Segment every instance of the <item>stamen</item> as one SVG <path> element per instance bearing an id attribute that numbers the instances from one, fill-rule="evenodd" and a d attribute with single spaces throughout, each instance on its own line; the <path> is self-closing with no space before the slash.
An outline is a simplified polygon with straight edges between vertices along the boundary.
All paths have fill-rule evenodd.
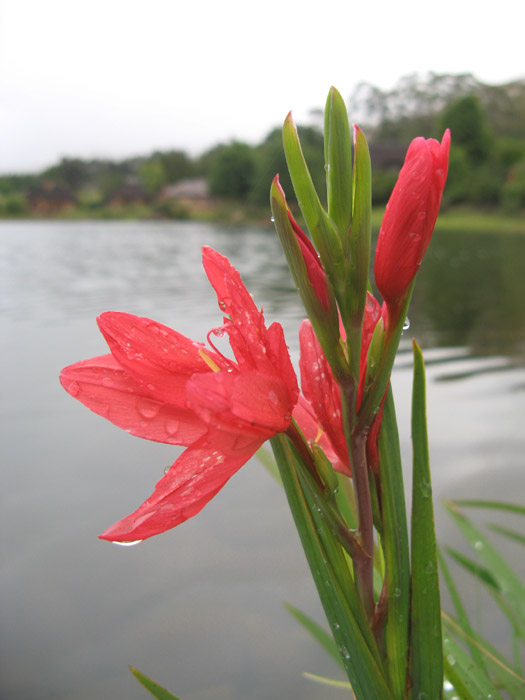
<path id="1" fill-rule="evenodd" d="M 220 369 L 212 359 L 209 355 L 207 355 L 205 351 L 201 349 L 199 349 L 199 354 L 206 364 L 215 372 L 219 372 L 221 370 Z"/>

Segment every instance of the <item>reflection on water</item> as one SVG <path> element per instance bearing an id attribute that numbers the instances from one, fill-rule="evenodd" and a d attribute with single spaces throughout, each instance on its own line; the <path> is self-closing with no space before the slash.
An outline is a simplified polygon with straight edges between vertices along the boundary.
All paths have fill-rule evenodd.
<path id="1" fill-rule="evenodd" d="M 3 616 L 1 686 L 3 700 L 88 700 L 113 697 L 140 700 L 144 695 L 126 668 L 134 664 L 188 700 L 319 699 L 319 688 L 300 677 L 303 670 L 336 677 L 338 671 L 283 611 L 282 601 L 291 602 L 323 620 L 282 492 L 254 461 L 238 473 L 198 517 L 167 534 L 127 549 L 98 542 L 95 535 L 138 505 L 176 456 L 179 449 L 134 439 L 72 401 L 58 385 L 57 374 L 63 365 L 107 351 L 94 321 L 97 314 L 110 308 L 150 316 L 202 341 L 222 317 L 200 264 L 201 245 L 211 245 L 231 258 L 269 321 L 282 320 L 295 362 L 300 309 L 275 236 L 269 228 L 233 229 L 197 223 L 20 222 L 0 224 L 0 327 L 3 363 L 1 416 L 3 526 L 1 583 Z M 525 355 L 524 280 L 525 239 L 511 236 L 436 235 L 420 275 L 393 380 L 404 458 L 410 463 L 409 420 L 411 380 L 410 337 L 415 334 L 424 349 L 428 372 L 429 411 L 434 490 L 437 496 L 515 498 L 523 493 Z M 456 535 L 438 507 L 437 523 L 441 539 L 451 541 Z M 498 629 L 495 621 L 483 610 L 486 628 Z M 331 699 L 347 698 L 333 690 Z"/>

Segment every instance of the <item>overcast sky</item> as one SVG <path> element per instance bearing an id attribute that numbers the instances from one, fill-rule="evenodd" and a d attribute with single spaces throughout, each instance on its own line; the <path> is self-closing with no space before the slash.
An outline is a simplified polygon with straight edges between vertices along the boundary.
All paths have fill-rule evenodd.
<path id="1" fill-rule="evenodd" d="M 335 85 L 346 99 L 361 80 L 389 89 L 403 76 L 415 72 L 459 73 L 470 72 L 486 83 L 500 83 L 525 76 L 523 45 L 524 11 L 516 0 L 500 0 L 494 4 L 457 0 L 424 3 L 420 0 L 340 2 L 333 0 L 271 0 L 254 2 L 235 0 L 0 0 L 0 173 L 36 171 L 56 162 L 60 157 L 122 157 L 148 153 L 155 149 L 182 149 L 194 155 L 219 142 L 234 138 L 256 143 L 292 109 L 298 122 L 314 107 L 323 106 L 330 85 Z"/>

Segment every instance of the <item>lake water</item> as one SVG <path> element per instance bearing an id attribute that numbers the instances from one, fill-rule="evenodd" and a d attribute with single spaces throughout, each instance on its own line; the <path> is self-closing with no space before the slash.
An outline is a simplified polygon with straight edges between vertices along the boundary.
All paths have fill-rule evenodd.
<path id="1" fill-rule="evenodd" d="M 315 685 L 301 677 L 302 670 L 338 677 L 338 670 L 285 612 L 282 602 L 290 602 L 322 622 L 322 614 L 282 491 L 253 459 L 198 516 L 168 533 L 128 549 L 98 541 L 97 534 L 142 502 L 179 450 L 129 436 L 72 400 L 59 386 L 58 373 L 63 366 L 107 351 L 94 319 L 102 310 L 114 309 L 149 316 L 201 341 L 222 318 L 200 263 L 200 246 L 209 244 L 232 259 L 268 321 L 282 321 L 295 363 L 298 349 L 297 330 L 302 315 L 275 235 L 270 228 L 229 228 L 199 223 L 127 222 L 4 222 L 0 224 L 0 268 L 2 523 L 0 694 L 3 700 L 106 700 L 148 698 L 126 668 L 131 663 L 186 700 L 254 700 L 348 698 L 347 694 Z M 523 501 L 525 481 L 525 237 L 442 233 L 436 232 L 420 275 L 393 380 L 404 458 L 410 463 L 409 420 L 411 375 L 410 338 L 416 336 L 427 359 L 429 431 L 439 540 L 463 547 L 438 502 L 441 498 L 474 497 Z M 481 591 L 464 576 L 474 616 L 503 643 L 508 633 L 484 605 Z M 522 550 L 497 540 L 523 573 Z"/>

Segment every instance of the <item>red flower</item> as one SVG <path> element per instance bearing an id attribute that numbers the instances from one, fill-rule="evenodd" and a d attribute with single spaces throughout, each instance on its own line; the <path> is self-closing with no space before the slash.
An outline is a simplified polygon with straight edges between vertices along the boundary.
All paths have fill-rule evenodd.
<path id="1" fill-rule="evenodd" d="M 418 270 L 429 243 L 438 214 L 447 174 L 450 143 L 450 133 L 447 129 L 441 143 L 433 139 L 426 140 L 420 137 L 413 140 L 408 150 L 405 161 L 387 206 L 378 237 L 375 258 L 375 280 L 378 288 L 388 306 L 400 306 L 404 300 L 409 287 Z"/>
<path id="2" fill-rule="evenodd" d="M 317 252 L 310 240 L 298 225 L 289 209 L 287 209 L 287 213 L 288 219 L 296 236 L 307 271 L 309 281 L 318 299 L 325 311 L 329 312 L 330 306 L 330 298 L 326 276 Z M 276 176 L 276 180 L 278 187 L 282 190 L 278 181 L 278 176 Z"/>
<path id="3" fill-rule="evenodd" d="M 321 428 L 328 439 L 333 457 L 324 449 L 336 470 L 350 476 L 351 470 L 342 422 L 341 401 L 341 393 L 309 320 L 304 320 L 301 325 L 299 334 L 301 351 L 300 362 L 301 382 L 303 394 L 310 403 Z M 357 395 L 357 411 L 361 405 L 365 378 L 367 353 L 374 329 L 381 316 L 381 308 L 372 294 L 367 293 L 362 335 L 360 366 L 360 377 Z M 377 416 L 377 429 L 373 437 L 376 442 L 380 421 Z M 371 448 L 375 448 L 375 441 Z"/>
<path id="4" fill-rule="evenodd" d="M 218 334 L 227 333 L 236 362 L 154 321 L 122 313 L 107 312 L 97 320 L 112 354 L 77 363 L 63 370 L 60 379 L 65 389 L 89 408 L 132 434 L 148 439 L 187 447 L 156 486 L 152 495 L 133 513 L 106 530 L 100 537 L 107 540 L 124 542 L 144 539 L 169 529 L 198 513 L 205 505 L 268 438 L 287 429 L 298 397 L 297 383 L 280 324 L 275 323 L 266 329 L 262 312 L 258 310 L 236 271 L 226 258 L 209 248 L 203 248 L 203 265 L 218 298 L 219 306 L 227 316 Z"/>

